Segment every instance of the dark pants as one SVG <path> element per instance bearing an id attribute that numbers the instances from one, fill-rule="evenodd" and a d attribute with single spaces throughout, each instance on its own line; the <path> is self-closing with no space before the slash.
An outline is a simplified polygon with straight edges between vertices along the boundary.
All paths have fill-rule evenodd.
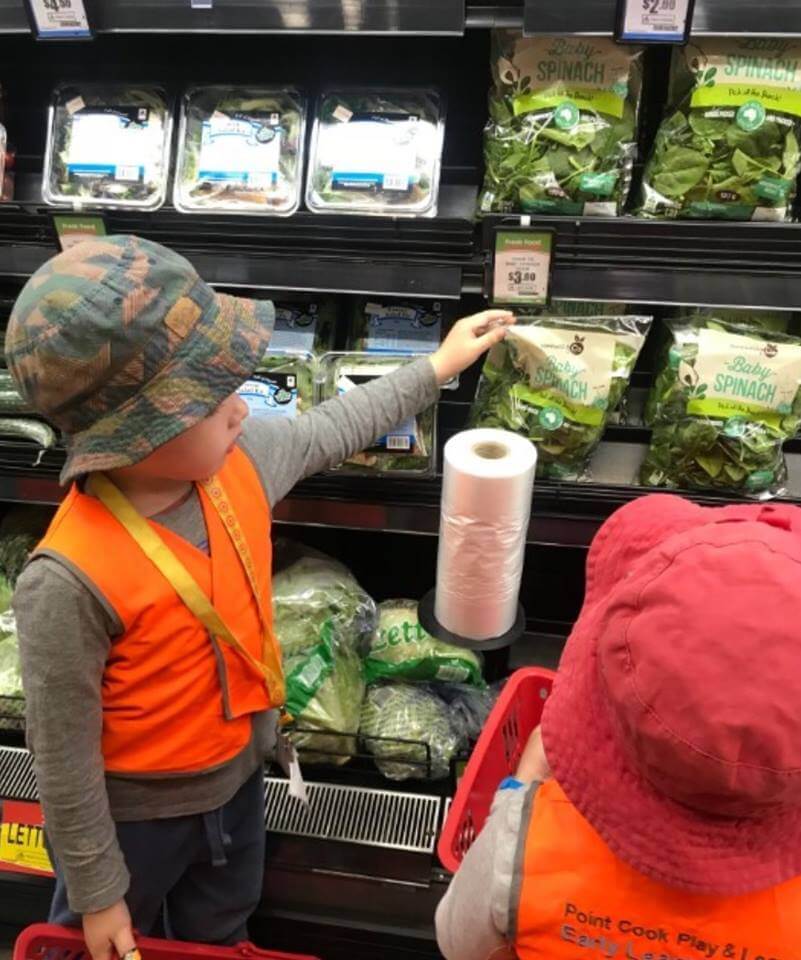
<path id="1" fill-rule="evenodd" d="M 263 884 L 265 833 L 264 783 L 263 770 L 258 770 L 226 805 L 209 813 L 158 820 L 117 823 L 117 835 L 131 878 L 127 900 L 135 930 L 142 936 L 168 936 L 175 939 L 207 943 L 234 944 L 247 939 L 247 921 L 259 902 Z M 57 882 L 49 918 L 50 922 L 70 926 L 80 926 L 81 918 L 69 909 L 64 881 L 56 864 Z"/>

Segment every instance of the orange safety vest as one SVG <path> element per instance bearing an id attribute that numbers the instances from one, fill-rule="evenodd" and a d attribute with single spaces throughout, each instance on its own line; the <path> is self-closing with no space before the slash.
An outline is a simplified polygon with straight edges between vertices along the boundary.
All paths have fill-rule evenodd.
<path id="1" fill-rule="evenodd" d="M 227 762 L 247 746 L 252 733 L 252 714 L 272 707 L 263 677 L 233 648 L 215 641 L 122 525 L 100 501 L 72 486 L 36 551 L 64 559 L 80 571 L 111 606 L 125 629 L 122 635 L 113 639 L 102 682 L 102 748 L 107 772 L 134 776 L 207 771 Z M 208 532 L 210 556 L 153 520 L 147 521 L 185 567 L 253 658 L 264 660 L 263 639 L 257 603 L 237 551 L 205 489 L 197 487 Z M 263 612 L 271 618 L 271 578 L 270 509 L 257 473 L 245 453 L 235 447 L 217 476 L 228 496 L 252 556 Z"/>
<path id="2" fill-rule="evenodd" d="M 673 889 L 652 880 L 619 859 L 572 804 L 553 779 L 537 789 L 517 860 L 522 865 L 517 880 L 520 892 L 512 935 L 519 960 L 700 960 L 798 960 L 801 956 L 801 877 L 758 893 L 734 896 L 701 895 Z"/>

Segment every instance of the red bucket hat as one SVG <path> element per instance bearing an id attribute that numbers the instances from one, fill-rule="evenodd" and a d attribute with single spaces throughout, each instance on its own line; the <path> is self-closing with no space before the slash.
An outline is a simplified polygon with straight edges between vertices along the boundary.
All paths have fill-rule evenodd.
<path id="1" fill-rule="evenodd" d="M 588 554 L 586 602 L 567 644 L 543 718 L 543 743 L 552 772 L 570 800 L 619 857 L 639 871 L 667 885 L 699 893 L 734 895 L 765 889 L 801 875 L 801 509 L 782 505 L 703 508 L 672 495 L 647 496 L 619 510 L 600 530 Z"/>

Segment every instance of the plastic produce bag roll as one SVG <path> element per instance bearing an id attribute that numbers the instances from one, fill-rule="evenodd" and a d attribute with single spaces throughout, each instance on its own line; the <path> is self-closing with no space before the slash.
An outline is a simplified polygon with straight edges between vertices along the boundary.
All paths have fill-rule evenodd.
<path id="1" fill-rule="evenodd" d="M 498 429 L 476 429 L 462 432 L 451 438 L 445 446 L 435 612 L 436 618 L 445 629 L 468 640 L 479 642 L 503 635 L 511 629 L 516 618 L 526 536 L 530 514 L 537 455 L 534 445 L 523 437 Z"/>

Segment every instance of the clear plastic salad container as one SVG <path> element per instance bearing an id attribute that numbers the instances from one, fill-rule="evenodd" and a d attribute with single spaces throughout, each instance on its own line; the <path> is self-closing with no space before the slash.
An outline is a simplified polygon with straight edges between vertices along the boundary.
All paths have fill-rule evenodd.
<path id="1" fill-rule="evenodd" d="M 173 196 L 174 207 L 184 212 L 216 212 L 289 216 L 297 210 L 301 201 L 306 119 L 306 100 L 298 91 L 289 88 L 245 86 L 195 86 L 186 91 L 182 103 L 178 157 Z"/>
<path id="2" fill-rule="evenodd" d="M 438 301 L 381 300 L 370 298 L 357 301 L 352 319 L 349 346 L 354 350 L 381 354 L 396 353 L 428 354 L 435 351 L 440 345 L 443 323 L 442 303 Z"/>
<path id="3" fill-rule="evenodd" d="M 309 409 L 313 404 L 314 385 L 317 362 L 313 355 L 308 352 L 270 348 L 256 372 L 236 391 L 248 405 L 251 416 L 258 417 L 277 416 L 293 418 Z"/>
<path id="4" fill-rule="evenodd" d="M 333 349 L 335 333 L 337 308 L 336 301 L 330 298 L 323 297 L 313 300 L 306 296 L 293 297 L 282 294 L 280 298 L 274 301 L 275 311 L 275 324 L 269 347 L 270 351 L 301 351 L 319 356 Z"/>
<path id="5" fill-rule="evenodd" d="M 350 213 L 404 216 L 432 216 L 436 214 L 444 130 L 444 110 L 440 95 L 434 90 L 410 88 L 376 89 L 329 89 L 319 98 L 314 122 L 305 203 L 315 213 Z"/>
<path id="6" fill-rule="evenodd" d="M 170 161 L 172 118 L 164 88 L 152 85 L 139 85 L 75 83 L 56 87 L 51 105 L 43 182 L 43 198 L 48 203 L 103 207 L 134 208 L 152 210 L 161 206 L 165 200 Z"/>
<path id="7" fill-rule="evenodd" d="M 436 451 L 436 403 L 415 417 L 411 417 L 399 424 L 368 448 L 350 458 L 336 468 L 369 475 L 425 475 L 434 472 Z M 321 359 L 320 386 L 317 396 L 318 403 L 345 394 L 349 391 L 396 370 L 405 363 L 413 362 L 417 357 L 406 355 L 378 355 L 361 352 L 331 352 Z"/>

